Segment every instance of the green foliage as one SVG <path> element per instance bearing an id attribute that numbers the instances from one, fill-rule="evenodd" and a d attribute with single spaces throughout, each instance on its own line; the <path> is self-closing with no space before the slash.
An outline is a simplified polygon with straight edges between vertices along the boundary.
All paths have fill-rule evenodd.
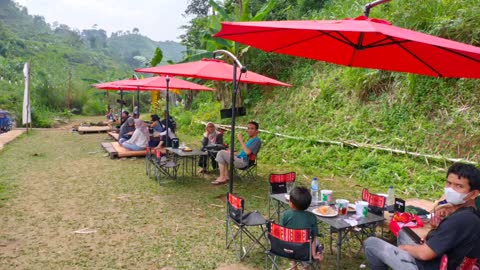
<path id="1" fill-rule="evenodd" d="M 161 62 L 163 58 L 163 53 L 161 49 L 157 47 L 155 50 L 154 54 L 150 62 L 150 66 L 155 66 Z"/>

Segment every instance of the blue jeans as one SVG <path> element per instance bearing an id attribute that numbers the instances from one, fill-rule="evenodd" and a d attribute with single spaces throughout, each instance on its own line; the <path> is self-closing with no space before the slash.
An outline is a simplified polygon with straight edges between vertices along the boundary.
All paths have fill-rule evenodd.
<path id="1" fill-rule="evenodd" d="M 385 241 L 375 237 L 370 237 L 364 241 L 365 252 L 370 269 L 375 270 L 387 270 L 389 266 L 393 269 L 412 270 L 418 270 L 416 263 L 415 258 L 405 251 Z M 397 245 L 417 245 L 406 233 L 400 230 L 397 241 Z"/>
<path id="2" fill-rule="evenodd" d="M 134 144 L 128 143 L 129 142 L 125 142 L 121 145 L 125 148 L 129 150 L 136 151 L 146 150 L 145 149 L 145 147 L 140 147 Z"/>

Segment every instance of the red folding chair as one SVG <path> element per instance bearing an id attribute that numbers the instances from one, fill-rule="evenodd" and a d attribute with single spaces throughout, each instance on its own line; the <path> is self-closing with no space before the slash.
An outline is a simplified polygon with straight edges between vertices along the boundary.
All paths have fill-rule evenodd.
<path id="1" fill-rule="evenodd" d="M 270 185 L 269 190 L 269 196 L 268 217 L 271 218 L 275 214 L 277 214 L 277 222 L 280 218 L 280 215 L 283 210 L 287 209 L 287 206 L 279 201 L 272 198 L 270 195 L 275 194 L 280 194 L 287 193 L 287 187 L 288 183 L 294 183 L 296 179 L 296 172 L 289 172 L 287 173 L 280 173 L 278 174 L 274 173 L 270 174 L 269 181 Z M 274 213 L 271 215 L 271 211 L 273 205 Z"/>
<path id="2" fill-rule="evenodd" d="M 268 237 L 270 244 L 270 248 L 266 253 L 266 269 L 269 269 L 269 262 L 271 262 L 271 269 L 280 269 L 277 260 L 280 257 L 294 261 L 295 265 L 288 269 L 296 269 L 299 264 L 303 267 L 307 266 L 311 266 L 311 269 L 319 269 L 320 267 L 319 262 L 312 259 L 312 250 L 311 246 L 313 242 L 314 238 L 308 229 L 291 229 L 272 223 L 267 224 L 268 233 Z"/>

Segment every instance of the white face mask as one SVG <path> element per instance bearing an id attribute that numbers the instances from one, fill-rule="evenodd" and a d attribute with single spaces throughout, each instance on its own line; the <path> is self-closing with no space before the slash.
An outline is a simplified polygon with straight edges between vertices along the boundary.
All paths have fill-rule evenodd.
<path id="1" fill-rule="evenodd" d="M 455 205 L 459 205 L 465 203 L 465 200 L 464 200 L 468 193 L 460 193 L 454 190 L 453 188 L 449 187 L 448 188 L 444 188 L 444 192 L 445 196 L 447 202 L 452 204 Z"/>

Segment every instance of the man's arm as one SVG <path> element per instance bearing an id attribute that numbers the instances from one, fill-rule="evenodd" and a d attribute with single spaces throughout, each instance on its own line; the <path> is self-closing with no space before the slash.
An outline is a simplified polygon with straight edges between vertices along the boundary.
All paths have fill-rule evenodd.
<path id="1" fill-rule="evenodd" d="M 250 155 L 252 153 L 250 149 L 248 148 L 244 142 L 243 137 L 241 133 L 239 133 L 237 138 L 240 143 L 243 150 L 247 155 Z"/>
<path id="2" fill-rule="evenodd" d="M 431 260 L 437 257 L 436 253 L 425 243 L 424 244 L 418 245 L 400 245 L 399 248 L 405 251 L 406 251 L 415 258 L 417 259 L 426 261 Z"/>

